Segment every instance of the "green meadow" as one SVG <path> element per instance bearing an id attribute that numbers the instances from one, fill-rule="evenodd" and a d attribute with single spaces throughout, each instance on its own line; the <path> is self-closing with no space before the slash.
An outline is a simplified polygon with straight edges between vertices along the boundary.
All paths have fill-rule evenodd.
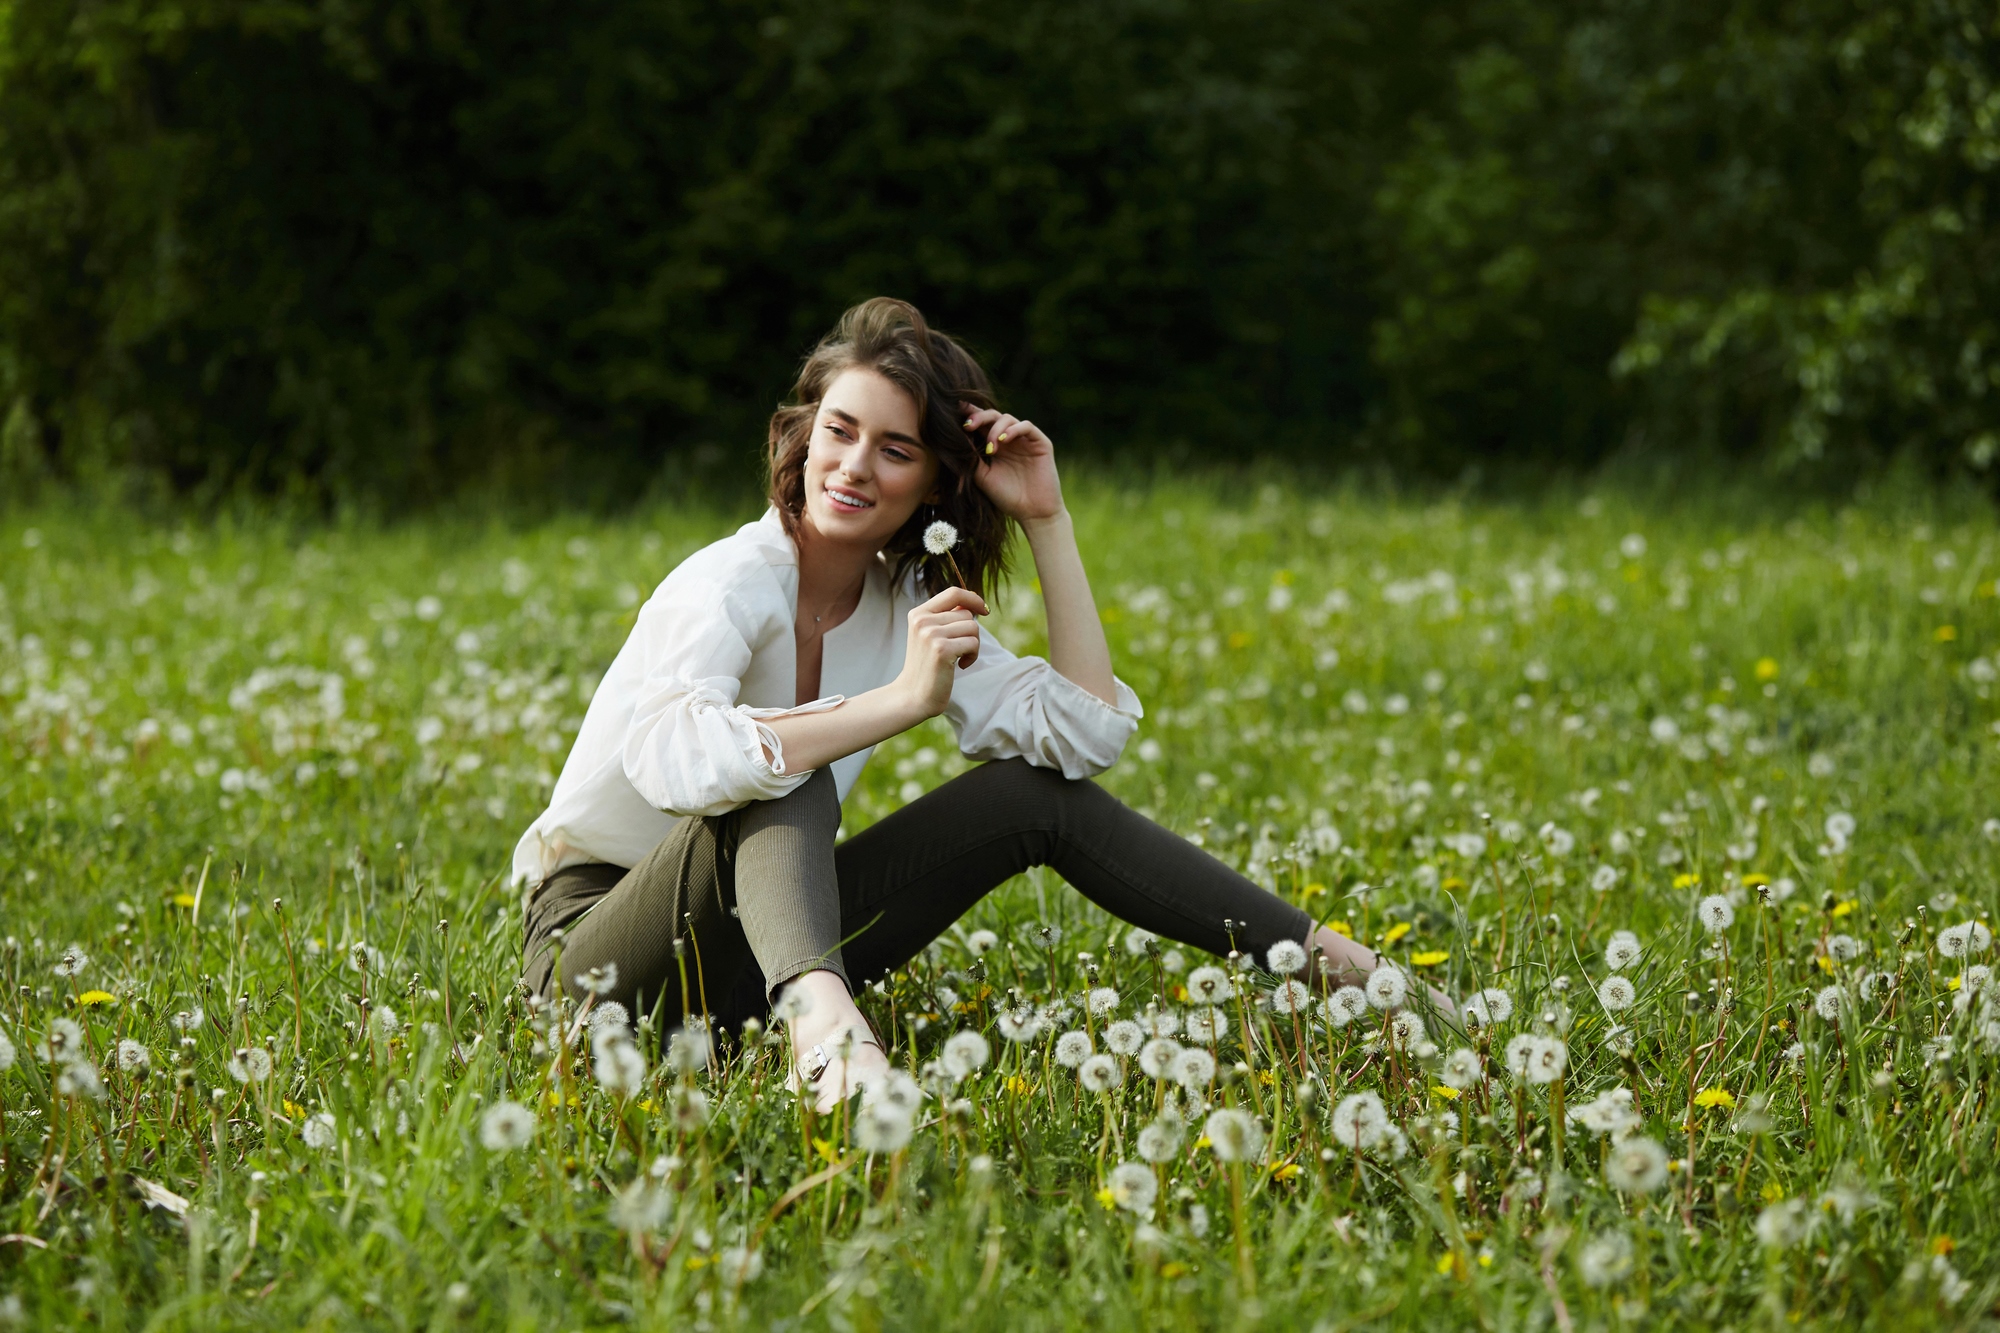
<path id="1" fill-rule="evenodd" d="M 907 971 L 863 997 L 908 1079 L 819 1117 L 790 1093 L 774 1033 L 671 1032 L 528 1003 L 515 989 L 522 930 L 511 848 L 546 799 L 595 683 L 654 585 L 685 555 L 756 515 L 721 503 L 508 526 L 449 517 L 392 525 L 144 517 L 57 503 L 0 517 L 0 1327 L 893 1329 L 1975 1326 L 2000 1296 L 1996 993 L 1989 974 L 1999 841 L 2000 528 L 1987 505 L 1893 487 L 1858 501 L 1578 489 L 1520 502 L 1295 485 L 1123 484 L 1084 475 L 1071 499 L 1117 664 L 1147 716 L 1104 786 L 1249 875 L 1386 953 L 1397 971 L 1348 996 L 1293 985 L 1280 958 L 1216 958 L 1129 931 L 1044 872 L 1007 884 Z M 883 745 L 847 805 L 849 833 L 965 769 L 941 721 Z M 1019 652 L 1041 644 L 1040 603 L 1024 569 L 996 609 L 994 630 Z M 1422 1002 L 1425 982 L 1462 1003 L 1454 1016 Z"/>

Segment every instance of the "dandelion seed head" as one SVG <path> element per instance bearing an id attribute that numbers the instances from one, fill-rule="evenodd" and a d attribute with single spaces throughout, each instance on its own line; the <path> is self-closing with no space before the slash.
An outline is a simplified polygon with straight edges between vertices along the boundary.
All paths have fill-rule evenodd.
<path id="1" fill-rule="evenodd" d="M 1514 1003 L 1511 996 L 1507 991 L 1497 988 L 1486 988 L 1465 1000 L 1461 1006 L 1461 1011 L 1469 1027 L 1488 1026 L 1504 1023 L 1510 1019 L 1514 1011 Z"/>
<path id="2" fill-rule="evenodd" d="M 713 1056 L 713 1038 L 706 1028 L 689 1024 L 672 1033 L 668 1046 L 666 1062 L 669 1068 L 678 1074 L 695 1074 L 709 1067 Z"/>
<path id="3" fill-rule="evenodd" d="M 1597 995 L 1600 1003 L 1607 1011 L 1616 1012 L 1630 1008 L 1636 999 L 1636 988 L 1630 979 L 1620 974 L 1614 973 L 1603 980 L 1597 988 Z"/>
<path id="4" fill-rule="evenodd" d="M 755 1281 L 762 1273 L 764 1266 L 764 1258 L 761 1251 L 743 1246 L 730 1246 L 720 1251 L 716 1258 L 717 1271 L 723 1282 L 733 1287 L 739 1287 Z"/>
<path id="5" fill-rule="evenodd" d="M 1842 1003 L 1841 991 L 1839 985 L 1830 985 L 1821 989 L 1816 995 L 1814 1001 L 1814 1009 L 1817 1015 L 1826 1022 L 1838 1025 L 1840 1020 Z"/>
<path id="6" fill-rule="evenodd" d="M 889 1105 L 907 1115 L 914 1116 L 921 1106 L 925 1094 L 917 1081 L 904 1070 L 891 1068 L 885 1072 L 870 1078 L 863 1083 L 863 1105 Z"/>
<path id="7" fill-rule="evenodd" d="M 1385 1107 L 1375 1092 L 1362 1092 L 1347 1096 L 1337 1103 L 1331 1116 L 1331 1134 L 1336 1142 L 1354 1151 L 1364 1151 L 1377 1145 L 1389 1123 Z"/>
<path id="8" fill-rule="evenodd" d="M 683 1133 L 693 1133 L 705 1125 L 709 1116 L 709 1099 L 700 1088 L 682 1086 L 675 1090 L 669 1109 L 671 1122 L 677 1130 Z"/>
<path id="9" fill-rule="evenodd" d="M 1057 1062 L 1067 1068 L 1076 1069 L 1093 1053 L 1089 1036 L 1081 1030 L 1071 1030 L 1060 1035 L 1055 1043 L 1054 1054 Z"/>
<path id="10" fill-rule="evenodd" d="M 495 1101 L 480 1118 L 480 1146 L 490 1153 L 509 1153 L 528 1146 L 528 1141 L 534 1138 L 534 1112 L 515 1101 Z"/>
<path id="11" fill-rule="evenodd" d="M 1158 1191 L 1157 1177 L 1148 1166 L 1134 1162 L 1124 1162 L 1113 1168 L 1108 1175 L 1107 1186 L 1117 1207 L 1141 1217 L 1151 1216 Z"/>
<path id="12" fill-rule="evenodd" d="M 573 976 L 572 980 L 577 987 L 590 994 L 600 996 L 608 995 L 617 985 L 619 970 L 615 961 L 608 961 L 601 965 L 592 967 L 582 974 Z"/>
<path id="13" fill-rule="evenodd" d="M 190 1033 L 201 1028 L 205 1020 L 205 1014 L 201 1007 L 197 1006 L 190 1009 L 177 1011 L 169 1020 L 170 1026 L 182 1033 Z"/>
<path id="14" fill-rule="evenodd" d="M 1606 1156 L 1604 1170 L 1607 1183 L 1620 1192 L 1628 1194 L 1646 1194 L 1654 1192 L 1666 1183 L 1668 1172 L 1668 1154 L 1656 1140 L 1632 1135 L 1614 1144 Z"/>
<path id="15" fill-rule="evenodd" d="M 1477 1084 L 1483 1075 L 1483 1070 L 1479 1055 L 1469 1048 L 1459 1048 L 1450 1053 L 1445 1059 L 1440 1069 L 1439 1078 L 1441 1083 L 1450 1088 L 1461 1091 L 1469 1090 Z"/>
<path id="16" fill-rule="evenodd" d="M 1848 962 L 1860 957 L 1864 950 L 1862 942 L 1851 935 L 1843 934 L 1835 934 L 1827 940 L 1826 948 L 1828 956 L 1836 962 Z"/>
<path id="17" fill-rule="evenodd" d="M 928 553 L 934 556 L 942 556 L 954 549 L 958 541 L 958 530 L 951 524 L 942 520 L 936 520 L 926 527 L 923 534 L 923 543 Z"/>
<path id="18" fill-rule="evenodd" d="M 1309 987 L 1294 978 L 1283 982 L 1270 993 L 1269 1000 L 1272 1011 L 1278 1014 L 1289 1015 L 1303 1013 L 1310 1007 L 1312 997 Z"/>
<path id="19" fill-rule="evenodd" d="M 1204 1132 L 1216 1157 L 1225 1162 L 1247 1161 L 1256 1158 L 1263 1150 L 1265 1135 L 1263 1128 L 1251 1114 L 1238 1108 L 1222 1108 L 1212 1113 L 1205 1122 Z"/>
<path id="20" fill-rule="evenodd" d="M 1613 933 L 1607 945 L 1604 956 L 1606 966 L 1613 971 L 1623 971 L 1637 963 L 1642 953 L 1642 947 L 1637 935 L 1630 931 L 1621 930 Z"/>
<path id="21" fill-rule="evenodd" d="M 79 1059 L 64 1065 L 54 1082 L 57 1092 L 65 1096 L 81 1097 L 94 1100 L 104 1097 L 105 1090 L 97 1068 L 87 1060 Z"/>
<path id="22" fill-rule="evenodd" d="M 665 1227 L 671 1217 L 675 1202 L 673 1194 L 644 1176 L 639 1176 L 614 1196 L 609 1212 L 613 1223 L 628 1234 L 640 1236 L 658 1232 Z"/>
<path id="23" fill-rule="evenodd" d="M 1796 1246 L 1809 1236 L 1815 1219 L 1803 1199 L 1789 1199 L 1768 1205 L 1759 1215 L 1755 1225 L 1755 1232 L 1760 1243 L 1769 1249 L 1782 1250 Z"/>
<path id="24" fill-rule="evenodd" d="M 1159 1009 L 1149 1006 L 1146 1012 L 1139 1017 L 1139 1023 L 1150 1037 L 1172 1037 L 1177 1035 L 1181 1028 L 1181 1016 L 1171 1009 Z"/>
<path id="25" fill-rule="evenodd" d="M 1172 1074 L 1174 1081 L 1189 1093 L 1201 1093 L 1212 1081 L 1216 1072 L 1216 1061 L 1209 1052 L 1198 1047 L 1187 1047 L 1174 1060 Z"/>
<path id="26" fill-rule="evenodd" d="M 967 936 L 966 943 L 969 950 L 976 956 L 982 956 L 998 947 L 999 939 L 996 933 L 989 929 L 979 929 L 972 932 Z"/>
<path id="27" fill-rule="evenodd" d="M 1272 973 L 1282 976 L 1291 976 L 1304 969 L 1307 961 L 1307 953 L 1303 946 L 1293 940 L 1282 940 L 1271 946 L 1267 953 L 1267 964 Z"/>
<path id="28" fill-rule="evenodd" d="M 1560 1077 L 1566 1069 L 1568 1052 L 1566 1044 L 1558 1038 L 1551 1036 L 1541 1036 L 1535 1038 L 1524 1069 L 1524 1076 L 1530 1084 L 1547 1084 Z"/>
<path id="29" fill-rule="evenodd" d="M 1181 1057 L 1182 1045 L 1170 1037 L 1155 1037 L 1138 1050 L 1138 1068 L 1149 1079 L 1172 1079 L 1174 1075 L 1174 1062 Z"/>
<path id="30" fill-rule="evenodd" d="M 1086 996 L 1086 1005 L 1090 1014 L 1101 1017 L 1117 1011 L 1120 1000 L 1119 992 L 1114 988 L 1105 986 L 1091 989 Z"/>
<path id="31" fill-rule="evenodd" d="M 1580 1248 L 1577 1259 L 1578 1275 L 1586 1286 L 1596 1289 L 1608 1288 L 1624 1279 L 1632 1270 L 1633 1247 L 1629 1236 L 1622 1232 L 1606 1232 L 1592 1238 Z"/>
<path id="32" fill-rule="evenodd" d="M 17 1052 L 13 1043 L 4 1032 L 0 1032 L 0 1072 L 4 1072 L 12 1068 L 17 1058 Z"/>
<path id="33" fill-rule="evenodd" d="M 1150 944 L 1159 938 L 1156 934 L 1140 927 L 1132 927 L 1124 937 L 1124 948 L 1128 956 L 1140 957 L 1145 955 Z"/>
<path id="34" fill-rule="evenodd" d="M 52 1064 L 66 1064 L 85 1058 L 85 1049 L 82 1031 L 77 1023 L 67 1018 L 59 1017 L 51 1021 L 47 1033 L 38 1048 L 38 1053 L 45 1062 Z"/>
<path id="35" fill-rule="evenodd" d="M 1380 1010 L 1388 1010 L 1403 1004 L 1408 994 L 1408 978 L 1402 970 L 1391 964 L 1381 964 L 1370 973 L 1364 989 L 1370 1004 Z"/>
<path id="36" fill-rule="evenodd" d="M 1107 1025 L 1104 1034 L 1106 1048 L 1119 1055 L 1129 1057 L 1137 1054 L 1146 1039 L 1144 1029 L 1137 1023 L 1130 1020 L 1119 1020 Z"/>
<path id="37" fill-rule="evenodd" d="M 1122 1080 L 1122 1073 L 1118 1061 L 1109 1054 L 1099 1053 L 1087 1057 L 1078 1068 L 1079 1081 L 1084 1090 L 1096 1094 L 1108 1093 L 1118 1087 Z"/>
<path id="38" fill-rule="evenodd" d="M 968 1077 L 986 1064 L 990 1057 L 990 1047 L 986 1038 L 979 1032 L 967 1029 L 956 1032 L 945 1042 L 940 1058 L 945 1069 L 955 1080 Z"/>
<path id="39" fill-rule="evenodd" d="M 854 1121 L 854 1142 L 866 1153 L 893 1153 L 906 1147 L 914 1135 L 914 1121 L 912 1116 L 900 1108 L 879 1102 L 875 1106 L 864 1105 Z"/>
<path id="40" fill-rule="evenodd" d="M 646 1059 L 635 1043 L 619 1029 L 619 1035 L 596 1043 L 594 1069 L 597 1080 L 607 1093 L 620 1098 L 629 1098 L 638 1094 L 643 1087 L 647 1069 Z"/>
<path id="41" fill-rule="evenodd" d="M 324 1111 L 308 1116 L 301 1126 L 301 1136 L 306 1146 L 316 1151 L 324 1151 L 332 1147 L 337 1139 L 337 1124 L 333 1115 Z"/>
<path id="42" fill-rule="evenodd" d="M 1414 1012 L 1405 1010 L 1397 1013 L 1389 1022 L 1388 1031 L 1391 1042 L 1403 1049 L 1412 1049 L 1424 1042 L 1427 1034 L 1422 1018 Z"/>
<path id="43" fill-rule="evenodd" d="M 1032 1006 L 1024 1005 L 1000 1011 L 996 1019 L 996 1027 L 1003 1039 L 1016 1044 L 1022 1044 L 1033 1041 L 1044 1030 L 1044 1019 L 1040 1012 Z"/>
<path id="44" fill-rule="evenodd" d="M 1327 997 L 1323 1005 L 1323 1011 L 1326 1021 L 1335 1028 L 1340 1028 L 1369 1011 L 1370 1006 L 1367 993 L 1359 987 L 1345 985 Z"/>
<path id="45" fill-rule="evenodd" d="M 238 1049 L 226 1064 L 227 1073 L 238 1082 L 244 1084 L 261 1083 L 269 1079 L 273 1071 L 273 1062 L 269 1051 L 260 1045 Z"/>
<path id="46" fill-rule="evenodd" d="M 81 975 L 89 965 L 88 955 L 77 945 L 73 944 L 65 949 L 51 969 L 58 977 L 73 978 Z"/>
<path id="47" fill-rule="evenodd" d="M 1233 997 L 1233 987 L 1228 975 L 1223 969 L 1211 965 L 1198 968 L 1189 974 L 1186 984 L 1188 995 L 1196 1002 L 1209 1005 L 1218 1005 Z"/>
<path id="48" fill-rule="evenodd" d="M 1643 1121 L 1635 1109 L 1630 1090 L 1622 1087 L 1608 1090 L 1592 1100 L 1570 1108 L 1565 1118 L 1595 1134 L 1621 1140 L 1642 1126 Z"/>
<path id="49" fill-rule="evenodd" d="M 119 1070 L 129 1073 L 142 1074 L 150 1069 L 151 1061 L 151 1053 L 145 1045 L 135 1039 L 127 1038 L 119 1041 L 116 1048 L 116 1064 Z"/>
<path id="50" fill-rule="evenodd" d="M 1173 1158 L 1177 1152 L 1183 1135 L 1183 1129 L 1178 1121 L 1164 1118 L 1151 1122 L 1141 1129 L 1136 1142 L 1137 1150 L 1141 1158 L 1150 1163 L 1163 1163 Z"/>
<path id="51" fill-rule="evenodd" d="M 1515 1078 L 1525 1078 L 1538 1039 L 1533 1033 L 1521 1033 L 1512 1038 L 1504 1049 L 1504 1058 L 1509 1071 Z"/>
<path id="52" fill-rule="evenodd" d="M 1719 895 L 1708 895 L 1701 900 L 1697 909 L 1697 915 L 1704 929 L 1713 934 L 1718 934 L 1726 930 L 1734 923 L 1735 915 L 1734 908 L 1726 897 Z"/>

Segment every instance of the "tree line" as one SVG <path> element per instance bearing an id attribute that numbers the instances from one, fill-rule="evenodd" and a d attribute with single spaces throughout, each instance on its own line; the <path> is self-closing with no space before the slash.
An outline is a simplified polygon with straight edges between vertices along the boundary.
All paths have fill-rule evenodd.
<path id="1" fill-rule="evenodd" d="M 412 505 L 473 485 L 584 497 L 629 493 L 676 460 L 750 456 L 802 353 L 848 303 L 901 294 L 980 351 L 1014 406 L 1089 448 L 1177 460 L 1271 452 L 1448 473 L 1493 458 L 1585 466 L 1619 451 L 1666 449 L 1839 474 L 1909 455 L 1933 469 L 1990 473 L 2000 453 L 2000 241 L 1988 197 L 2000 159 L 2000 9 L 1974 0 L 1102 0 L 0 0 L 0 488 L 48 477 L 139 474 L 180 492 L 274 491 Z"/>

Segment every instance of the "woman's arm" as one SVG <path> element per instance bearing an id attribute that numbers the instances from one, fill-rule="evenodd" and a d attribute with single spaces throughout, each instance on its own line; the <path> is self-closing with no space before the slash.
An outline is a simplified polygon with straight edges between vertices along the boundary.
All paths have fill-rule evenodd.
<path id="1" fill-rule="evenodd" d="M 988 613 L 987 603 L 975 592 L 951 587 L 910 611 L 905 663 L 896 680 L 823 711 L 768 718 L 764 723 L 780 741 L 786 773 L 800 773 L 829 764 L 901 733 L 943 712 L 951 698 L 954 676 L 962 660 L 967 666 L 977 659 L 979 648 L 978 617 Z M 766 748 L 767 763 L 777 760 Z"/>
<path id="2" fill-rule="evenodd" d="M 1007 414 L 984 409 L 967 411 L 966 430 L 986 433 L 986 456 L 976 480 L 1001 511 L 1021 524 L 1036 564 L 1048 624 L 1050 665 L 1059 673 L 1108 704 L 1117 704 L 1116 687 L 1108 646 L 1075 537 L 1073 523 L 1064 504 L 1051 441 L 1038 427 Z"/>

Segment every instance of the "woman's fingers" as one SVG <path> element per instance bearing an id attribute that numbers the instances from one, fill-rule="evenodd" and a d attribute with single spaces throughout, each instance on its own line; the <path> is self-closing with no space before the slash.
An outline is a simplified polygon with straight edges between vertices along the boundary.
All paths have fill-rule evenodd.
<path id="1" fill-rule="evenodd" d="M 977 615 L 988 615 L 989 608 L 984 598 L 978 592 L 955 586 L 946 589 L 921 604 L 912 612 L 912 616 L 962 608 Z"/>

